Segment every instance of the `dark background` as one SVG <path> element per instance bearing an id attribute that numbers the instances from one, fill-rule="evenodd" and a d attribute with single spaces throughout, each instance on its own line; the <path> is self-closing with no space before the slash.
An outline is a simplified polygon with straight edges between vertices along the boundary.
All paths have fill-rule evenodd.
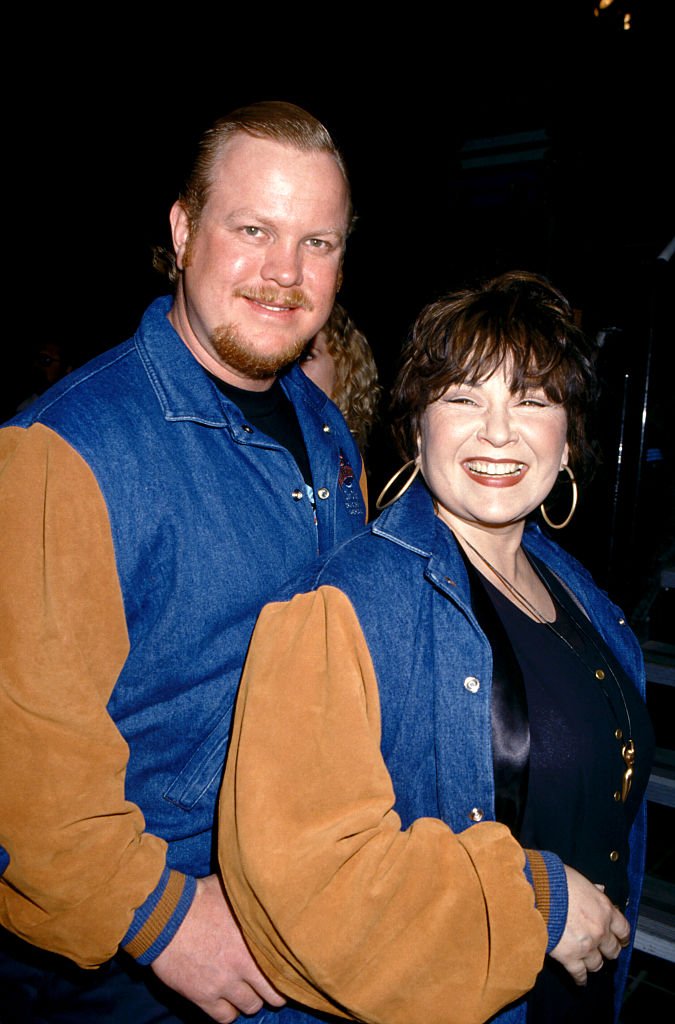
<path id="1" fill-rule="evenodd" d="M 605 387 L 596 419 L 604 460 L 595 482 L 584 489 L 576 521 L 561 538 L 621 600 L 638 609 L 673 544 L 673 444 L 670 354 L 673 340 L 669 268 L 658 258 L 675 233 L 673 190 L 670 2 L 615 2 L 601 10 L 593 0 L 551 0 L 547 3 L 447 4 L 442 8 L 419 5 L 396 12 L 392 7 L 217 11 L 213 8 L 101 9 L 88 17 L 61 15 L 23 26 L 14 39 L 17 64 L 4 89 L 11 146 L 6 160 L 6 209 L 21 221 L 7 250 L 19 277 L 10 287 L 19 322 L 5 333 L 2 417 L 7 417 L 29 388 L 28 351 L 33 343 L 47 337 L 69 345 L 75 365 L 130 335 L 147 303 L 167 287 L 151 267 L 152 245 L 168 241 L 167 215 L 189 165 L 197 139 L 214 117 L 244 103 L 271 97 L 299 102 L 326 123 L 344 153 L 351 173 L 358 224 L 349 244 L 341 300 L 372 344 L 385 388 L 390 386 L 402 340 L 421 307 L 441 294 L 504 269 L 522 268 L 544 273 L 567 294 L 589 334 L 608 331 L 599 359 Z M 374 494 L 397 463 L 383 427 L 375 433 L 368 458 Z"/>

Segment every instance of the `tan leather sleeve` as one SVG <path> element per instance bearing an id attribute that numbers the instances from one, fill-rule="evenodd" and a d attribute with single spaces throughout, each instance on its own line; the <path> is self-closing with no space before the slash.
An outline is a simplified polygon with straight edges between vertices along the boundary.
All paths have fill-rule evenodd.
<path id="1" fill-rule="evenodd" d="M 124 791 L 128 747 L 106 711 L 106 705 L 128 652 L 129 642 L 106 507 L 94 477 L 84 462 L 62 439 L 40 424 L 25 430 L 13 427 L 0 431 L 0 615 L 2 634 L 0 673 L 0 842 L 11 858 L 0 884 L 0 924 L 33 944 L 66 955 L 87 968 L 111 958 L 130 925 L 134 911 L 155 888 L 165 866 L 165 842 L 144 832 L 144 819 L 138 807 L 126 801 Z"/>
<path id="2" fill-rule="evenodd" d="M 548 933 L 523 873 L 524 853 L 504 825 L 482 822 L 457 835 L 438 819 L 420 819 L 404 832 L 395 811 L 393 786 L 380 752 L 380 710 L 377 684 L 370 655 L 352 606 L 341 591 L 328 587 L 264 608 L 254 634 L 240 692 L 220 808 L 219 853 L 225 884 L 250 946 L 263 971 L 282 992 L 314 1008 L 383 1024 L 448 1024 L 476 1024 L 530 989 L 543 962 Z"/>

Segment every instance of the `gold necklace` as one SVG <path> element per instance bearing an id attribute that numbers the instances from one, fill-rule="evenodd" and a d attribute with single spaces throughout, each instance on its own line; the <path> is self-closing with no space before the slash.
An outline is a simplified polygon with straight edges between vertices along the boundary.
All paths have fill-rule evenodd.
<path id="1" fill-rule="evenodd" d="M 590 670 L 598 681 L 609 706 L 612 707 L 609 695 L 602 683 L 606 675 L 602 668 L 592 669 L 572 643 L 554 626 L 553 622 L 547 620 L 533 604 L 476 548 L 465 537 L 460 536 L 461 541 L 471 549 L 501 582 L 517 601 L 532 614 L 536 621 L 545 626 L 562 642 L 563 642 L 585 667 Z M 625 804 L 632 785 L 636 755 L 634 740 L 630 737 L 621 747 L 621 755 L 626 767 L 622 776 L 621 801 Z M 569 617 L 579 633 L 591 643 L 607 666 L 619 692 L 625 713 L 629 733 L 633 733 L 630 715 L 622 688 L 609 662 L 603 657 L 597 644 L 591 635 L 587 633 L 572 615 L 568 612 Z M 555 599 L 548 585 L 536 566 L 529 562 L 549 594 L 555 605 Z M 620 743 L 623 739 L 623 731 L 617 727 L 614 735 Z"/>

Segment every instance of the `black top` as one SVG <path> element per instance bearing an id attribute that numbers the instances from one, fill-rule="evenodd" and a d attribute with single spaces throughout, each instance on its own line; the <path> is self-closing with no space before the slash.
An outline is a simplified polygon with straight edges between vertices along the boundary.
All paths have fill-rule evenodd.
<path id="1" fill-rule="evenodd" d="M 237 405 L 246 421 L 260 431 L 276 441 L 289 451 L 294 458 L 306 484 L 312 488 L 312 476 L 307 452 L 295 410 L 277 379 L 266 391 L 252 391 L 236 387 L 210 374 L 209 375 L 220 391 Z"/>
<path id="2" fill-rule="evenodd" d="M 629 830 L 645 791 L 653 757 L 654 737 L 647 711 L 637 691 L 590 622 L 554 574 L 539 562 L 534 565 L 550 591 L 556 607 L 555 631 L 535 621 L 501 593 L 467 561 L 476 614 L 491 643 L 495 664 L 493 679 L 493 741 L 495 752 L 496 817 L 508 824 L 525 848 L 550 850 L 595 883 L 603 884 L 610 899 L 624 910 L 628 894 L 627 866 Z M 579 989 L 560 965 L 548 958 L 528 1001 L 528 1022 L 552 1024 L 612 1021 L 612 964 L 606 963 L 600 972 L 590 975 L 588 986 Z M 633 782 L 625 804 L 620 798 L 626 764 L 620 751 L 630 737 L 635 743 L 636 755 Z M 496 613 L 497 622 L 491 621 L 488 604 Z M 516 741 L 511 740 L 514 721 Z"/>

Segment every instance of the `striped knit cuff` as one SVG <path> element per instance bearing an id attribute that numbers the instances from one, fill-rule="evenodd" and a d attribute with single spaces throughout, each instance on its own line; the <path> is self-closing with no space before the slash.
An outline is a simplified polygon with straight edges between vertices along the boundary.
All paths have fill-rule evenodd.
<path id="1" fill-rule="evenodd" d="M 142 965 L 147 965 L 153 962 L 166 947 L 174 936 L 192 903 L 196 889 L 196 880 L 179 872 L 165 868 L 156 888 L 143 905 L 136 911 L 133 922 L 121 944 L 122 948 Z"/>
<path id="2" fill-rule="evenodd" d="M 548 932 L 547 954 L 554 948 L 560 940 L 566 923 L 568 906 L 567 881 L 563 863 L 557 855 L 547 851 L 525 850 L 526 858 L 525 873 L 528 880 L 533 887 L 535 895 L 535 905 L 544 919 Z"/>

